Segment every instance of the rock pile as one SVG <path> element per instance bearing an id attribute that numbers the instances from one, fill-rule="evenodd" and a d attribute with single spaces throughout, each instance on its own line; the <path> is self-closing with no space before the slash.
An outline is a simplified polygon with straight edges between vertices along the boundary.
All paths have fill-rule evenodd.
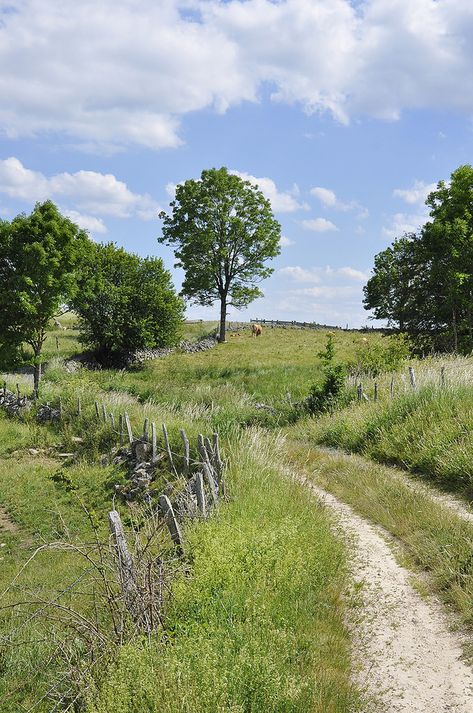
<path id="1" fill-rule="evenodd" d="M 61 419 L 61 414 L 60 409 L 51 407 L 48 403 L 40 405 L 37 412 L 36 419 L 38 423 L 43 424 L 53 422 L 59 422 Z"/>
<path id="2" fill-rule="evenodd" d="M 0 390 L 0 406 L 3 407 L 9 416 L 21 416 L 31 408 L 31 403 L 26 396 L 20 397 L 16 394 L 6 389 L 2 388 Z"/>
<path id="3" fill-rule="evenodd" d="M 129 353 L 124 354 L 123 359 L 124 366 L 128 367 L 141 365 L 148 360 L 160 358 L 164 357 L 176 352 L 195 353 L 207 350 L 213 348 L 217 343 L 216 337 L 206 337 L 197 341 L 182 341 L 177 348 L 144 349 Z"/>

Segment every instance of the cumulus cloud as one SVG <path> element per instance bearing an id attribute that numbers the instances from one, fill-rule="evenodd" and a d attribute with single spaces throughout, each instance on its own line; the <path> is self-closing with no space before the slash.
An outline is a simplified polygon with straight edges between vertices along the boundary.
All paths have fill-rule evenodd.
<path id="1" fill-rule="evenodd" d="M 0 191 L 11 197 L 30 202 L 51 198 L 62 202 L 65 198 L 82 217 L 81 221 L 94 220 L 86 213 L 122 218 L 137 217 L 146 221 L 156 217 L 160 205 L 147 194 L 132 193 L 125 183 L 117 179 L 114 175 L 82 170 L 74 173 L 60 173 L 47 177 L 43 173 L 26 168 L 16 157 L 0 160 Z M 94 232 L 104 232 L 105 224 L 96 222 Z M 81 214 L 84 210 L 86 215 Z"/>
<path id="2" fill-rule="evenodd" d="M 0 131 L 10 138 L 54 132 L 66 134 L 70 141 L 92 148 L 108 146 L 111 151 L 134 143 L 152 149 L 180 146 L 180 117 L 209 107 L 218 113 L 246 101 L 259 101 L 262 86 L 273 86 L 271 100 L 299 105 L 307 112 L 326 112 L 343 123 L 360 114 L 394 121 L 407 109 L 435 108 L 473 114 L 473 6 L 465 0 L 359 0 L 253 0 L 220 2 L 216 0 L 106 0 L 71 3 L 66 0 L 10 0 L 6 9 L 0 11 Z"/>
<path id="3" fill-rule="evenodd" d="M 402 199 L 407 203 L 412 205 L 416 204 L 420 205 L 424 204 L 426 199 L 429 194 L 436 189 L 436 184 L 434 183 L 427 184 L 422 181 L 416 180 L 411 188 L 401 189 L 396 189 L 393 191 L 393 195 Z"/>
<path id="4" fill-rule="evenodd" d="M 338 231 L 337 226 L 331 221 L 322 217 L 317 217 L 319 218 L 303 220 L 301 224 L 306 229 L 312 231 L 321 233 L 325 232 L 329 232 Z"/>
<path id="5" fill-rule="evenodd" d="M 400 212 L 394 214 L 391 219 L 389 224 L 383 228 L 382 233 L 387 237 L 393 239 L 401 236 L 405 233 L 411 233 L 416 232 L 424 225 L 427 220 L 427 213 L 409 214 Z"/>
<path id="6" fill-rule="evenodd" d="M 368 272 L 359 270 L 349 266 L 334 268 L 329 265 L 322 267 L 317 267 L 307 268 L 299 266 L 287 266 L 279 269 L 277 273 L 286 276 L 299 283 L 319 283 L 324 279 L 328 279 L 335 280 L 340 277 L 356 281 L 366 282 L 369 276 Z"/>
<path id="7" fill-rule="evenodd" d="M 282 234 L 280 241 L 281 248 L 282 247 L 288 247 L 294 245 L 295 243 L 294 241 L 283 235 Z"/>
<path id="8" fill-rule="evenodd" d="M 101 219 L 94 216 L 86 215 L 74 210 L 66 210 L 61 211 L 81 228 L 93 234 L 103 234 L 107 233 L 107 228 Z"/>
<path id="9" fill-rule="evenodd" d="M 345 212 L 355 210 L 357 211 L 356 219 L 361 220 L 366 219 L 369 215 L 368 209 L 360 205 L 357 201 L 353 200 L 348 202 L 344 202 L 338 198 L 336 194 L 333 190 L 323 187 L 318 186 L 310 189 L 310 194 L 317 198 L 325 207 Z"/>
<path id="10" fill-rule="evenodd" d="M 234 174 L 258 187 L 266 198 L 270 201 L 272 208 L 275 212 L 293 212 L 307 207 L 303 204 L 300 204 L 295 197 L 300 193 L 296 184 L 290 192 L 283 192 L 279 191 L 275 183 L 271 178 L 265 177 L 258 178 L 250 174 L 231 169 L 230 173 Z"/>

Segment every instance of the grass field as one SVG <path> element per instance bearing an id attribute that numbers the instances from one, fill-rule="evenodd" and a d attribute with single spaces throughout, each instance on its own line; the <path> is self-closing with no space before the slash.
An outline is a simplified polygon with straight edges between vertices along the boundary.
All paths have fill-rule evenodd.
<path id="1" fill-rule="evenodd" d="M 191 438 L 217 428 L 223 433 L 223 450 L 230 462 L 230 500 L 210 522 L 194 525 L 188 534 L 188 560 L 191 576 L 177 579 L 164 630 L 147 643 L 125 645 L 112 667 L 89 676 L 89 711 L 144 711 L 331 711 L 339 713 L 355 710 L 360 700 L 351 683 L 350 637 L 345 622 L 348 603 L 344 548 L 331 531 L 329 517 L 300 486 L 288 482 L 279 469 L 281 443 L 252 429 L 242 433 L 240 426 L 265 423 L 272 426 L 289 421 L 294 400 L 303 398 L 319 371 L 318 353 L 325 343 L 325 333 L 268 329 L 258 341 L 243 330 L 208 352 L 175 355 L 147 364 L 142 370 L 67 373 L 63 361 L 78 348 L 76 331 L 52 332 L 48 338 L 49 364 L 44 377 L 41 401 L 63 402 L 64 417 L 60 426 L 39 427 L 31 419 L 23 423 L 0 417 L 0 501 L 15 531 L 1 530 L 2 558 L 0 590 L 4 590 L 37 544 L 67 537 L 77 544 L 91 539 L 90 524 L 80 503 L 88 508 L 106 538 L 106 515 L 113 497 L 112 483 L 123 477 L 115 466 L 100 467 L 99 460 L 116 438 L 110 426 L 95 420 L 94 401 L 106 404 L 108 412 L 128 412 L 136 429 L 145 417 L 168 426 L 172 443 L 176 445 L 183 425 Z M 2 632 L 0 696 L 5 713 L 21 710 L 51 711 L 51 690 L 56 690 L 62 661 L 50 659 L 58 636 L 55 626 L 35 618 L 27 623 L 14 610 L 4 609 L 1 621 Z M 82 574 L 83 562 L 65 551 L 46 551 L 34 558 L 2 600 L 6 606 L 27 590 L 47 600 L 65 588 Z M 86 616 L 90 599 L 85 584 L 81 595 L 71 594 L 70 603 Z M 6 374 L 9 387 L 19 383 L 23 392 L 31 390 L 30 375 Z M 340 350 L 350 354 L 358 335 L 340 332 Z M 206 333 L 209 325 L 190 325 L 187 337 Z M 59 451 L 76 452 L 76 460 L 63 463 L 57 457 Z M 75 415 L 77 397 L 82 401 L 82 418 Z M 106 675 L 107 685 L 95 688 L 95 683 Z M 85 440 L 80 446 L 74 440 L 78 435 Z"/>

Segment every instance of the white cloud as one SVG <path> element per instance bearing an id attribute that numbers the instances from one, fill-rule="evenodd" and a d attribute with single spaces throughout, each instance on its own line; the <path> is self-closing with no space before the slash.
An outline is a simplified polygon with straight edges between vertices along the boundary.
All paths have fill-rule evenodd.
<path id="1" fill-rule="evenodd" d="M 114 175 L 82 170 L 75 173 L 61 173 L 48 177 L 41 173 L 26 168 L 16 157 L 0 160 L 0 191 L 11 197 L 30 202 L 50 198 L 62 201 L 66 199 L 73 207 L 75 211 L 120 218 L 137 217 L 143 220 L 148 220 L 156 217 L 160 206 L 147 194 L 138 194 L 131 192 L 125 183 L 117 179 Z M 94 232 L 104 232 L 96 222 Z M 85 215 L 82 220 L 91 219 L 91 215 Z"/>
<path id="2" fill-rule="evenodd" d="M 230 173 L 234 174 L 258 187 L 266 198 L 270 201 L 272 208 L 276 212 L 292 212 L 306 208 L 306 206 L 298 202 L 294 196 L 299 194 L 299 189 L 295 183 L 290 192 L 280 192 L 273 180 L 267 177 L 262 177 L 258 178 L 250 174 L 231 169 Z"/>
<path id="3" fill-rule="evenodd" d="M 411 188 L 403 189 L 396 189 L 393 191 L 393 195 L 400 198 L 409 204 L 413 205 L 415 204 L 420 205 L 424 204 L 428 194 L 436 189 L 436 183 L 427 184 L 422 181 L 416 180 Z"/>
<path id="4" fill-rule="evenodd" d="M 319 283 L 324 279 L 329 279 L 333 281 L 340 281 L 336 279 L 340 277 L 356 281 L 366 282 L 369 277 L 369 272 L 359 270 L 349 266 L 334 268 L 329 265 L 322 267 L 305 268 L 300 266 L 287 266 L 279 269 L 277 273 L 286 276 L 299 283 Z"/>
<path id="5" fill-rule="evenodd" d="M 78 211 L 66 209 L 62 211 L 64 215 L 68 217 L 81 228 L 93 234 L 103 234 L 107 233 L 107 228 L 101 219 L 94 216 L 79 213 Z"/>
<path id="6" fill-rule="evenodd" d="M 105 146 L 110 152 L 134 143 L 152 149 L 179 146 L 180 117 L 207 108 L 220 112 L 246 101 L 258 101 L 262 86 L 273 86 L 272 100 L 301 106 L 307 112 L 327 112 L 343 123 L 360 114 L 390 120 L 397 119 L 404 110 L 430 108 L 473 114 L 473 5 L 465 0 L 317 0 L 231 0 L 222 3 L 217 0 L 111 0 L 71 2 L 63 0 L 11 0 L 0 21 L 0 131 L 10 138 L 55 132 L 93 151 Z"/>
<path id="7" fill-rule="evenodd" d="M 382 231 L 385 236 L 393 239 L 401 236 L 405 233 L 417 232 L 421 226 L 425 224 L 427 217 L 426 213 L 413 214 L 397 213 L 392 216 L 389 225 L 385 226 Z"/>
<path id="8" fill-rule="evenodd" d="M 348 202 L 344 202 L 339 199 L 333 190 L 323 187 L 318 186 L 310 189 L 310 194 L 317 198 L 325 207 L 345 212 L 355 210 L 359 211 L 355 218 L 358 220 L 366 219 L 369 215 L 368 209 L 360 205 L 357 201 L 353 200 Z"/>
<path id="9" fill-rule="evenodd" d="M 322 204 L 329 207 L 335 207 L 338 202 L 335 192 L 329 189 L 322 187 L 315 187 L 310 190 L 311 195 L 312 195 L 319 199 Z"/>
<path id="10" fill-rule="evenodd" d="M 295 243 L 294 241 L 290 239 L 283 235 L 282 237 L 281 235 L 280 243 L 281 247 L 288 247 L 294 245 Z"/>
<path id="11" fill-rule="evenodd" d="M 334 223 L 327 219 L 321 217 L 317 217 L 319 218 L 303 220 L 302 225 L 305 229 L 320 233 L 325 232 L 329 232 L 338 231 L 337 227 Z"/>

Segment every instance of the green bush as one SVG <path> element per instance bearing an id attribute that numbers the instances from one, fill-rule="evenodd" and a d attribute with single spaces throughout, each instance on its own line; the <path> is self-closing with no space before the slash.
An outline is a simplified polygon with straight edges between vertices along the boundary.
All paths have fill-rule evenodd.
<path id="1" fill-rule="evenodd" d="M 410 343 L 408 337 L 402 334 L 385 337 L 380 341 L 375 341 L 364 338 L 362 344 L 356 349 L 354 357 L 349 364 L 349 370 L 352 375 L 357 376 L 366 375 L 375 377 L 384 372 L 391 372 L 397 370 L 409 355 L 410 351 Z"/>
<path id="2" fill-rule="evenodd" d="M 178 340 L 183 319 L 183 303 L 174 290 L 170 275 L 159 258 L 142 258 L 112 244 L 97 245 L 84 256 L 79 279 L 79 288 L 72 305 L 80 319 L 80 341 L 93 350 L 104 364 L 113 364 L 123 352 L 174 345 Z"/>

